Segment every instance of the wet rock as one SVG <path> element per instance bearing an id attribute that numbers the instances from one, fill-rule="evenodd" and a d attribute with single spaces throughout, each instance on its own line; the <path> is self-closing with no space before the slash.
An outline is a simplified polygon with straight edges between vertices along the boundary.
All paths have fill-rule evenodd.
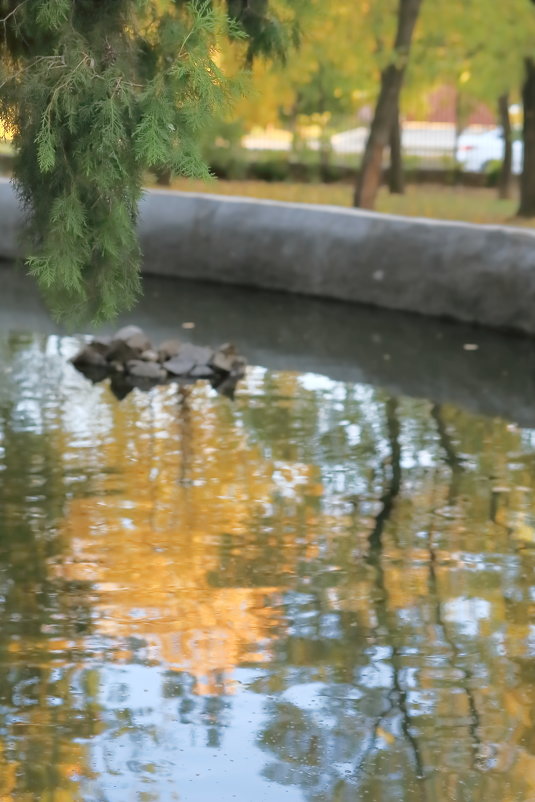
<path id="1" fill-rule="evenodd" d="M 159 381 L 165 378 L 165 373 L 157 363 L 140 360 L 129 360 L 126 365 L 126 370 L 129 375 L 138 378 L 150 379 L 152 380 Z"/>
<path id="2" fill-rule="evenodd" d="M 230 374 L 225 374 L 219 373 L 212 383 L 213 388 L 220 394 L 234 400 L 236 385 L 237 387 L 238 379 Z"/>
<path id="3" fill-rule="evenodd" d="M 158 362 L 159 358 L 158 352 L 152 349 L 147 350 L 142 352 L 140 358 L 145 361 L 152 362 Z"/>
<path id="4" fill-rule="evenodd" d="M 112 375 L 110 382 L 110 388 L 115 397 L 120 401 L 123 400 L 134 388 L 134 384 L 123 374 L 117 373 Z"/>
<path id="5" fill-rule="evenodd" d="M 208 365 L 195 365 L 189 372 L 189 376 L 193 378 L 204 379 L 212 379 L 216 375 L 214 370 Z"/>
<path id="6" fill-rule="evenodd" d="M 237 352 L 235 346 L 227 343 L 219 347 L 212 357 L 210 361 L 211 366 L 218 370 L 226 373 L 230 373 L 234 362 L 237 356 Z"/>
<path id="7" fill-rule="evenodd" d="M 217 392 L 233 400 L 235 395 L 235 390 L 239 380 L 245 375 L 246 369 L 246 361 L 244 357 L 237 355 L 236 350 L 233 346 L 227 344 L 219 349 L 217 354 L 220 358 L 216 360 L 216 365 L 226 365 L 224 369 L 220 367 L 215 377 L 212 381 L 212 385 Z M 230 370 L 225 368 L 229 366 Z"/>
<path id="8" fill-rule="evenodd" d="M 104 366 L 83 365 L 79 364 L 75 365 L 78 371 L 84 375 L 91 383 L 96 384 L 100 382 L 109 376 L 109 367 L 106 362 Z"/>
<path id="9" fill-rule="evenodd" d="M 214 356 L 210 363 L 212 367 L 216 370 L 220 372 L 227 373 L 231 372 L 234 359 L 231 357 L 217 352 Z"/>
<path id="10" fill-rule="evenodd" d="M 132 325 L 121 328 L 114 336 L 109 346 L 107 357 L 110 362 L 116 360 L 125 362 L 129 359 L 138 357 L 145 351 L 152 349 L 152 345 L 149 339 L 141 328 Z"/>
<path id="11" fill-rule="evenodd" d="M 146 335 L 142 332 L 138 333 L 140 334 L 136 334 L 124 341 L 130 346 L 130 347 L 137 350 L 141 353 L 147 350 L 152 350 L 152 344 Z"/>
<path id="12" fill-rule="evenodd" d="M 194 345 L 189 343 L 183 345 L 179 356 L 192 360 L 197 365 L 208 365 L 210 362 L 214 354 L 214 349 L 207 347 Z"/>
<path id="13" fill-rule="evenodd" d="M 234 360 L 231 367 L 230 376 L 235 379 L 238 380 L 244 377 L 246 372 L 246 367 L 247 363 L 244 357 L 237 356 Z"/>
<path id="14" fill-rule="evenodd" d="M 118 330 L 114 335 L 112 339 L 117 340 L 128 341 L 132 337 L 139 335 L 144 335 L 143 331 L 140 327 L 133 325 L 127 325 Z"/>
<path id="15" fill-rule="evenodd" d="M 111 363 L 117 362 L 121 363 L 125 363 L 133 359 L 138 359 L 143 351 L 140 348 L 132 347 L 125 341 L 118 339 L 117 340 L 113 340 L 107 353 L 106 356 L 107 361 Z"/>
<path id="16" fill-rule="evenodd" d="M 186 358 L 180 355 L 163 363 L 163 366 L 168 373 L 177 376 L 184 376 L 190 373 L 190 372 L 195 366 L 195 361 L 190 358 Z"/>
<path id="17" fill-rule="evenodd" d="M 84 366 L 101 367 L 105 367 L 107 364 L 106 358 L 99 346 L 92 343 L 83 347 L 71 360 L 72 364 L 78 367 Z"/>
<path id="18" fill-rule="evenodd" d="M 115 361 L 110 363 L 109 364 L 109 368 L 111 368 L 114 372 L 119 373 L 124 373 L 125 371 L 125 364 L 121 362 Z"/>
<path id="19" fill-rule="evenodd" d="M 101 336 L 93 339 L 90 343 L 91 347 L 99 352 L 103 355 L 106 355 L 112 342 L 112 338 L 108 336 Z"/>
<path id="20" fill-rule="evenodd" d="M 163 342 L 159 345 L 158 350 L 158 354 L 160 362 L 164 362 L 174 357 L 179 355 L 182 347 L 182 343 L 177 339 L 171 339 Z"/>
<path id="21" fill-rule="evenodd" d="M 158 349 L 154 349 L 143 331 L 138 326 L 125 326 L 111 338 L 100 337 L 85 345 L 72 360 L 73 364 L 92 381 L 99 381 L 107 377 L 111 377 L 111 389 L 118 398 L 124 397 L 135 387 L 148 391 L 155 384 L 178 380 L 182 385 L 206 378 L 216 390 L 232 398 L 237 381 L 245 374 L 245 360 L 238 354 L 234 345 L 227 343 L 217 349 L 181 342 L 177 339 L 171 339 L 161 343 Z"/>

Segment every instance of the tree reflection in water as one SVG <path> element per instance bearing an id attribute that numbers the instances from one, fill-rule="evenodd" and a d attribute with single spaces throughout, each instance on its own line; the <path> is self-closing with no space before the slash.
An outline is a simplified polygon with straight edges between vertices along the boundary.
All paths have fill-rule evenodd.
<path id="1" fill-rule="evenodd" d="M 318 376 L 252 370 L 233 404 L 201 385 L 182 393 L 170 386 L 117 401 L 104 386 L 91 387 L 65 363 L 72 342 L 20 336 L 3 342 L 0 355 L 7 372 L 0 394 L 0 466 L 1 470 L 0 603 L 0 799 L 200 799 L 206 798 L 279 801 L 282 792 L 313 802 L 454 800 L 516 802 L 535 796 L 535 672 L 533 668 L 534 434 L 501 420 L 478 417 L 455 408 L 390 396 L 372 387 L 337 383 Z"/>

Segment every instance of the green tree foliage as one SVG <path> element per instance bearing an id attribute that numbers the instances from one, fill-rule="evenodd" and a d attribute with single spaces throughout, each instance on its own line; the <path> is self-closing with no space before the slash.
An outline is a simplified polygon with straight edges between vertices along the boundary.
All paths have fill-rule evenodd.
<path id="1" fill-rule="evenodd" d="M 521 183 L 521 201 L 518 215 L 530 217 L 535 215 L 535 81 L 532 70 L 535 34 L 535 3 L 531 0 L 510 0 L 506 3 L 496 4 L 491 15 L 486 0 L 472 0 L 464 4 L 452 3 L 447 0 L 436 0 L 431 4 L 424 4 L 421 22 L 422 37 L 415 51 L 410 75 L 411 79 L 418 74 L 423 78 L 434 74 L 436 78 L 446 79 L 458 90 L 460 117 L 457 130 L 462 129 L 475 105 L 482 101 L 493 107 L 499 103 L 501 124 L 505 131 L 504 160 L 511 160 L 511 148 L 509 122 L 506 118 L 509 100 L 522 97 L 524 109 L 524 162 Z M 501 195 L 507 195 L 507 169 L 501 172 L 505 181 L 500 186 Z"/>
<path id="2" fill-rule="evenodd" d="M 228 13 L 231 19 L 239 25 L 238 34 L 245 33 L 247 37 L 246 62 L 247 66 L 251 67 L 255 59 L 261 56 L 269 58 L 276 57 L 283 63 L 291 46 L 296 46 L 300 40 L 299 18 L 306 5 L 302 0 L 295 0 L 289 3 L 292 13 L 288 14 L 288 7 L 283 4 L 279 5 L 278 13 L 273 13 L 273 5 L 267 0 L 228 0 Z"/>
<path id="3" fill-rule="evenodd" d="M 239 111 L 249 124 L 285 124 L 300 117 L 303 124 L 317 124 L 317 115 L 327 115 L 329 119 L 344 122 L 374 95 L 377 73 L 373 39 L 371 32 L 376 21 L 372 8 L 346 0 L 341 0 L 334 7 L 320 0 L 308 0 L 306 9 L 300 7 L 298 14 L 302 29 L 298 49 L 288 49 L 288 58 L 274 62 L 258 61 L 254 64 L 253 83 L 256 90 L 248 94 L 239 104 Z"/>
<path id="4" fill-rule="evenodd" d="M 140 292 L 139 267 L 140 256 L 135 223 L 145 169 L 168 169 L 174 174 L 200 177 L 209 175 L 199 152 L 199 131 L 241 91 L 240 77 L 229 79 L 218 63 L 218 44 L 224 36 L 237 40 L 249 37 L 246 56 L 249 61 L 257 54 L 281 53 L 296 33 L 292 17 L 279 19 L 263 3 L 230 1 L 230 9 L 207 0 L 63 0 L 0 0 L 0 118 L 12 134 L 17 154 L 14 169 L 15 184 L 28 213 L 29 265 L 57 314 L 109 318 L 133 304 Z"/>

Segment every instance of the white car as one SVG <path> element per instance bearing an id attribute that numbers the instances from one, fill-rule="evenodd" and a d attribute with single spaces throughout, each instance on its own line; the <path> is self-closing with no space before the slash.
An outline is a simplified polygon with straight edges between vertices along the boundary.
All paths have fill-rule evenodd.
<path id="1" fill-rule="evenodd" d="M 484 172 L 492 162 L 500 162 L 503 158 L 503 136 L 501 127 L 487 131 L 475 132 L 468 130 L 459 136 L 457 145 L 456 160 L 466 172 Z M 522 172 L 523 154 L 523 141 L 514 139 L 512 149 L 512 172 L 517 175 Z"/>

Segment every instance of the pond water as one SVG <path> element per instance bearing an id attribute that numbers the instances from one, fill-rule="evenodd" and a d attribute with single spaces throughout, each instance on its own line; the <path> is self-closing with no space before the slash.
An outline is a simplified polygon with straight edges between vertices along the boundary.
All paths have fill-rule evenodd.
<path id="1" fill-rule="evenodd" d="M 517 393 L 511 395 L 511 415 L 493 413 L 501 393 L 482 400 L 466 393 L 473 406 L 487 405 L 488 415 L 461 404 L 395 394 L 368 381 L 340 380 L 314 370 L 281 370 L 252 366 L 232 402 L 201 384 L 182 392 L 170 385 L 116 400 L 106 384 L 92 386 L 68 362 L 78 340 L 53 334 L 5 333 L 0 334 L 0 753 L 0 800 L 242 802 L 435 802 L 525 802 L 535 799 L 535 425 Z M 459 360 L 473 359 L 473 376 L 485 355 L 458 350 Z"/>

